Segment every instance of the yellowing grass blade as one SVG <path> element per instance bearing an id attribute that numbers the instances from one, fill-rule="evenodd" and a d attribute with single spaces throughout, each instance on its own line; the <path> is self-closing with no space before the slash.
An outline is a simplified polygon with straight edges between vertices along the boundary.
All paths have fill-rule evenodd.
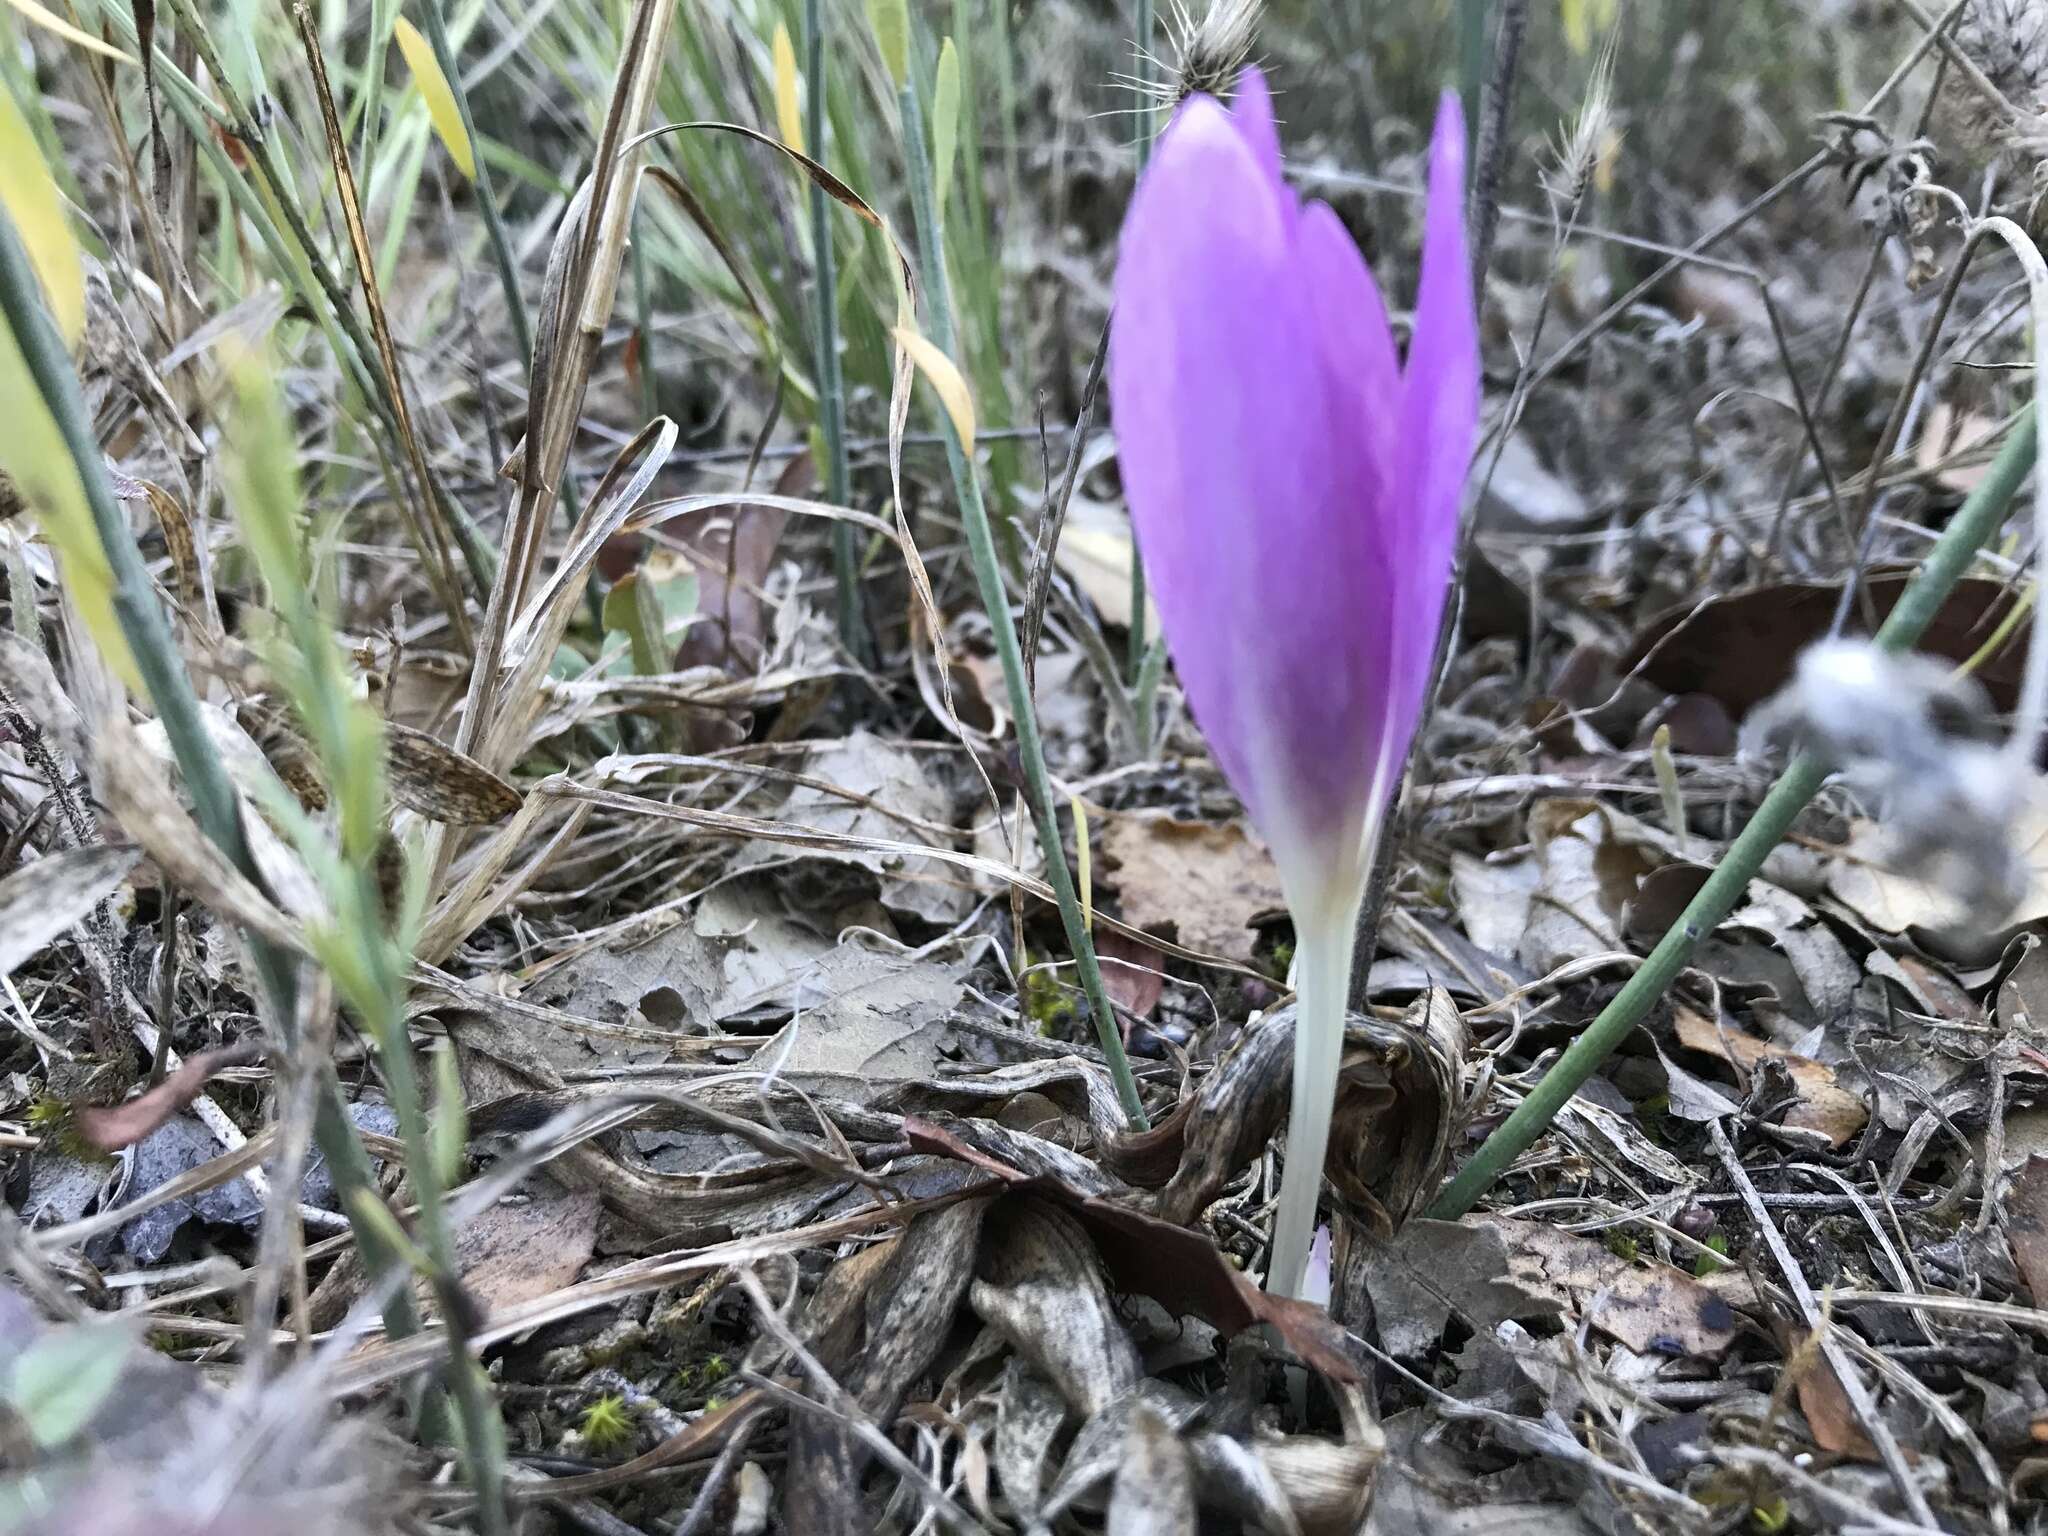
<path id="1" fill-rule="evenodd" d="M 907 326 L 899 325 L 891 329 L 894 338 L 934 389 L 960 437 L 964 451 L 971 455 L 975 447 L 976 420 L 972 397 L 964 377 L 950 358 L 921 333 Z"/>
<path id="2" fill-rule="evenodd" d="M 85 318 L 84 277 L 79 249 L 66 218 L 56 186 L 27 121 L 13 97 L 0 88 L 0 201 L 15 227 L 41 283 L 47 304 L 67 346 L 75 346 L 82 332 Z"/>
<path id="3" fill-rule="evenodd" d="M 61 578 L 90 634 L 119 677 L 137 694 L 144 689 L 113 607 L 113 575 L 92 520 L 77 468 L 7 322 L 0 318 L 0 423 L 0 469 L 12 477 L 27 504 L 37 513 L 42 532 L 58 552 Z"/>
<path id="4" fill-rule="evenodd" d="M 465 178 L 474 180 L 476 173 L 474 149 L 464 124 L 451 87 L 428 42 L 410 21 L 401 16 L 394 23 L 394 36 L 423 97 L 436 132 Z"/>
<path id="5" fill-rule="evenodd" d="M 33 0 L 6 0 L 9 4 L 29 22 L 84 49 L 132 66 L 138 62 L 133 56 L 64 20 Z"/>
<path id="6" fill-rule="evenodd" d="M 1092 931 L 1092 897 L 1091 848 L 1089 822 L 1084 804 L 1077 792 L 1069 791 L 1068 796 L 1075 829 L 1077 864 L 1077 885 L 1084 929 Z"/>
<path id="7" fill-rule="evenodd" d="M 786 25 L 778 22 L 772 38 L 773 92 L 779 130 L 784 143 L 798 153 L 806 153 L 798 89 L 797 65 L 792 41 Z"/>

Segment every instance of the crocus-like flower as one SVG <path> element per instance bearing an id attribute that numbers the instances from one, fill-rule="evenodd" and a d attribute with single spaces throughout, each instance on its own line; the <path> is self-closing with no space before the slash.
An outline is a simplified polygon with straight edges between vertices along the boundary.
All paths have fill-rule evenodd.
<path id="1" fill-rule="evenodd" d="M 1258 69 L 1241 76 L 1234 113 L 1206 95 L 1188 99 L 1160 139 L 1126 216 L 1115 278 L 1109 381 L 1124 486 L 1163 628 L 1195 718 L 1277 862 L 1296 928 L 1299 1003 L 1290 1128 L 1267 1283 L 1288 1296 L 1301 1293 L 1332 1110 L 1356 914 L 1375 845 L 1426 697 L 1476 429 L 1480 387 L 1477 331 L 1462 216 L 1465 136 L 1456 97 L 1445 94 L 1432 140 L 1421 276 L 1405 368 L 1398 358 L 1384 302 L 1362 257 L 1330 207 L 1301 203 L 1285 183 L 1271 99 Z"/>

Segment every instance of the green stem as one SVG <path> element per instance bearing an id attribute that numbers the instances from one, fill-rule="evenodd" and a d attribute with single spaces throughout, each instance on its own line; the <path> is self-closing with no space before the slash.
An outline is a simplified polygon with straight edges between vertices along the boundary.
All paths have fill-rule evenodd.
<path id="1" fill-rule="evenodd" d="M 400 1129 L 408 1174 L 418 1206 L 416 1222 L 448 1341 L 450 1386 L 463 1433 L 464 1455 L 486 1536 L 501 1536 L 508 1528 L 504 1491 L 502 1429 L 469 1348 L 466 1321 L 472 1304 L 461 1290 L 459 1263 L 445 1207 L 443 1182 L 404 1018 L 404 974 L 397 950 L 380 931 L 379 896 L 369 875 L 358 874 L 353 894 L 359 932 L 367 936 L 377 969 L 382 1009 L 371 1030 L 379 1046 L 379 1064 Z"/>
<path id="2" fill-rule="evenodd" d="M 815 269 L 814 314 L 819 421 L 825 452 L 824 475 L 827 501 L 839 507 L 850 501 L 850 472 L 845 435 L 845 397 L 839 346 L 835 260 L 831 237 L 830 201 L 824 188 L 813 181 L 809 187 L 809 208 Z M 837 626 L 842 644 L 857 657 L 866 655 L 867 645 L 854 532 L 850 524 L 834 520 L 831 537 L 834 569 Z M 821 0 L 805 0 L 803 20 L 807 95 L 805 133 L 807 150 L 822 164 L 825 158 L 827 92 Z"/>
<path id="3" fill-rule="evenodd" d="M 1355 927 L 1353 911 L 1344 910 L 1308 919 L 1296 927 L 1297 994 L 1293 1068 L 1286 1150 L 1270 1253 L 1267 1289 L 1279 1295 L 1301 1299 L 1328 1145 L 1337 1076 L 1341 1060 Z"/>
<path id="4" fill-rule="evenodd" d="M 1458 0 L 1458 83 L 1466 124 L 1478 124 L 1487 56 L 1488 22 L 1493 0 Z"/>
<path id="5" fill-rule="evenodd" d="M 530 371 L 532 363 L 532 342 L 530 326 L 519 283 L 516 260 L 503 221 L 454 50 L 449 39 L 441 0 L 421 0 L 431 47 L 453 95 L 461 121 L 471 145 L 475 171 L 474 181 L 479 207 L 485 223 L 523 365 Z"/>
<path id="6" fill-rule="evenodd" d="M 1065 855 L 1026 669 L 979 480 L 948 414 L 941 412 L 941 425 L 978 587 L 989 617 L 1006 683 L 1031 810 L 1066 935 L 1119 1100 L 1133 1129 L 1149 1127 Z M 927 272 L 938 265 L 935 207 L 922 112 L 912 84 L 899 88 L 899 107 L 918 246 Z M 940 285 L 928 291 L 930 340 L 950 356 L 954 332 L 945 290 Z"/>
<path id="7" fill-rule="evenodd" d="M 113 608 L 175 756 L 202 829 L 243 875 L 263 883 L 242 828 L 235 792 L 202 722 L 198 700 L 182 666 L 135 543 L 118 507 L 67 350 L 41 302 L 39 283 L 5 209 L 0 207 L 0 308 L 75 465 L 98 536 L 114 576 Z M 347 1116 L 332 1064 L 324 1066 L 316 1136 L 339 1194 L 373 1186 L 369 1161 Z M 291 958 L 256 935 L 248 935 L 253 959 L 286 1048 L 295 1046 L 296 984 Z M 387 1335 L 402 1339 L 420 1330 L 411 1295 L 400 1289 L 383 1310 Z M 367 1269 L 374 1278 L 392 1271 L 399 1258 L 376 1233 L 358 1229 L 356 1236 Z"/>
<path id="8" fill-rule="evenodd" d="M 1795 757 L 1702 888 L 1624 987 L 1440 1194 L 1428 1213 L 1439 1219 L 1457 1219 L 1550 1125 L 1556 1114 L 1629 1034 L 1689 960 L 1697 943 L 1726 919 L 1765 860 L 1822 785 L 1827 769 L 1807 756 Z M 1984 543 L 2001 527 L 2008 504 L 2033 466 L 2037 447 L 2036 415 L 2030 411 L 2003 445 L 1986 476 L 1961 507 L 1877 635 L 1879 646 L 1897 652 L 1917 643 Z"/>

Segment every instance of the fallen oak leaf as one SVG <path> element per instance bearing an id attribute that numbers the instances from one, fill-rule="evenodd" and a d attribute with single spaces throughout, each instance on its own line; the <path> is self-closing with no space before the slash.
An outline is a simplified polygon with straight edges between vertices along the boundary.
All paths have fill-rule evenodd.
<path id="1" fill-rule="evenodd" d="M 1011 1192 L 1045 1194 L 1069 1208 L 1090 1232 L 1112 1281 L 1123 1291 L 1151 1296 L 1176 1314 L 1197 1316 L 1227 1336 L 1268 1323 L 1295 1353 L 1330 1380 L 1349 1383 L 1363 1382 L 1364 1374 L 1350 1353 L 1346 1332 L 1319 1307 L 1264 1292 L 1233 1266 L 1206 1236 L 1098 1197 L 1084 1195 L 1054 1178 L 1028 1175 L 972 1147 L 937 1123 L 911 1115 L 903 1121 L 904 1135 L 913 1149 L 958 1160 L 992 1175 Z"/>

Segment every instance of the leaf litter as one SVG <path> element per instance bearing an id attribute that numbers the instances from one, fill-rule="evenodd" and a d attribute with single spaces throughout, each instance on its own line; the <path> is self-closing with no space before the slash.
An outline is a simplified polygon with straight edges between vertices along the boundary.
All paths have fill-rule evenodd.
<path id="1" fill-rule="evenodd" d="M 1973 271 L 1959 304 L 1989 316 L 1965 366 L 1910 377 L 1908 344 L 1933 321 L 1903 272 L 1860 314 L 1873 230 L 1954 255 L 1906 206 L 1921 184 L 1907 118 L 1850 195 L 1808 179 L 1739 237 L 1600 318 L 1647 267 L 1516 212 L 1488 280 L 1490 408 L 1504 445 L 1474 473 L 1478 531 L 1459 639 L 1399 819 L 1380 931 L 1342 1065 L 1325 1195 L 1328 1311 L 1276 1302 L 1258 1286 L 1284 1122 L 1291 952 L 1277 881 L 1169 680 L 1143 705 L 1127 693 L 1133 550 L 1107 431 L 1087 434 L 1043 591 L 1036 691 L 1075 864 L 1090 849 L 1089 916 L 1155 1125 L 1128 1131 L 1016 809 L 1016 721 L 952 548 L 950 492 L 904 420 L 878 339 L 849 329 L 851 506 L 808 501 L 822 479 L 793 358 L 762 359 L 801 265 L 786 189 L 721 151 L 677 150 L 707 217 L 677 232 L 643 217 L 628 249 L 611 165 L 576 212 L 523 184 L 507 202 L 545 248 L 550 312 L 535 375 L 499 375 L 515 352 L 481 276 L 436 257 L 472 231 L 474 192 L 420 198 L 409 214 L 367 177 L 371 237 L 411 218 L 383 301 L 424 419 L 421 459 L 384 484 L 335 406 L 345 366 L 284 302 L 230 299 L 151 199 L 111 261 L 148 279 L 88 286 L 89 390 L 262 877 L 239 872 L 204 834 L 169 735 L 126 702 L 34 529 L 38 509 L 0 519 L 0 1331 L 12 1358 L 72 1361 L 75 1391 L 4 1373 L 0 1478 L 32 1465 L 54 1491 L 31 1529 L 471 1529 L 460 1456 L 406 1437 L 407 1385 L 446 1366 L 442 1333 L 382 1337 L 325 1165 L 306 1153 L 288 1025 L 327 1043 L 399 1234 L 418 1221 L 377 1050 L 316 989 L 302 1019 L 274 1018 L 248 936 L 316 953 L 330 920 L 294 817 L 332 820 L 328 784 L 287 725 L 289 692 L 211 463 L 211 326 L 262 313 L 299 346 L 293 429 L 330 470 L 310 523 L 352 683 L 383 715 L 393 841 L 432 846 L 406 1023 L 450 1044 L 463 1100 L 449 1201 L 466 1331 L 504 1422 L 513 1506 L 617 1532 L 926 1529 L 1286 1532 L 1941 1529 L 2006 1533 L 2037 1522 L 2048 1399 L 2048 958 L 2027 815 L 2008 836 L 2027 872 L 2010 910 L 1984 917 L 1853 776 L 1829 790 L 1689 967 L 1489 1198 L 1458 1221 L 1426 1214 L 1446 1174 L 1634 972 L 1739 831 L 1771 771 L 1752 749 L 1810 642 L 1883 616 L 1903 591 L 1922 536 L 1978 481 L 1999 425 L 2024 403 L 2017 324 Z M 1098 326 L 1127 149 L 1079 83 L 1108 76 L 1128 38 L 1071 8 L 1004 18 L 1027 46 L 953 39 L 1075 127 L 1057 154 L 1028 131 L 984 137 L 1034 275 L 991 311 L 1022 329 L 961 348 L 956 395 L 1022 548 L 1055 502 L 1020 386 L 1072 422 Z M 1769 182 L 1790 167 L 1818 104 L 1742 61 L 1769 55 L 1748 5 L 1726 35 L 1679 20 L 1689 91 L 1622 77 L 1624 169 L 1598 221 L 1682 246 L 1729 211 L 1715 165 Z M 1284 16 L 1259 34 L 1272 69 L 1295 74 L 1292 170 L 1400 261 L 1406 205 L 1352 168 L 1403 184 L 1405 125 L 1373 92 L 1329 89 L 1358 41 Z M 2039 41 L 1970 10 L 1926 134 L 1976 194 L 2038 161 Z M 2018 544 L 1957 587 L 1925 648 L 2013 707 L 2027 655 Z M 461 616 L 397 546 L 421 506 L 458 505 L 515 567 Z M 97 148 L 111 102 L 73 56 L 34 46 L 54 133 Z M 1831 78 L 1872 90 L 1917 44 L 1899 18 L 1868 28 L 1869 57 L 1799 32 Z M 281 155 L 310 203 L 332 169 L 316 140 L 165 136 L 176 155 Z M 826 573 L 832 529 L 856 535 L 871 627 L 858 647 L 839 640 Z M 576 5 L 525 30 L 486 7 L 499 69 L 537 81 Z M 582 291 L 651 253 L 630 363 Z M 1925 386 L 1925 427 L 1864 478 L 1891 399 Z M 1509 198 L 1532 204 L 1546 121 L 1517 109 Z M 559 123 L 506 123 L 532 165 L 574 163 Z M 692 41 L 715 76 L 743 74 L 750 22 Z M 522 431 L 505 523 L 471 482 Z M 1581 81 L 1568 38 L 1535 38 L 1538 78 Z M 244 1471 L 193 1525 L 191 1491 L 231 1452 Z M 886 272 L 843 270 L 842 310 L 865 314 Z M 554 533 L 553 486 L 596 512 Z M 978 225 L 984 185 L 954 205 L 955 239 Z M 586 1428 L 616 1396 L 629 1442 Z M 152 1349 L 92 1322 L 136 1313 Z M 307 88 L 283 67 L 278 110 L 295 114 Z M 687 432 L 643 434 L 653 398 Z"/>

